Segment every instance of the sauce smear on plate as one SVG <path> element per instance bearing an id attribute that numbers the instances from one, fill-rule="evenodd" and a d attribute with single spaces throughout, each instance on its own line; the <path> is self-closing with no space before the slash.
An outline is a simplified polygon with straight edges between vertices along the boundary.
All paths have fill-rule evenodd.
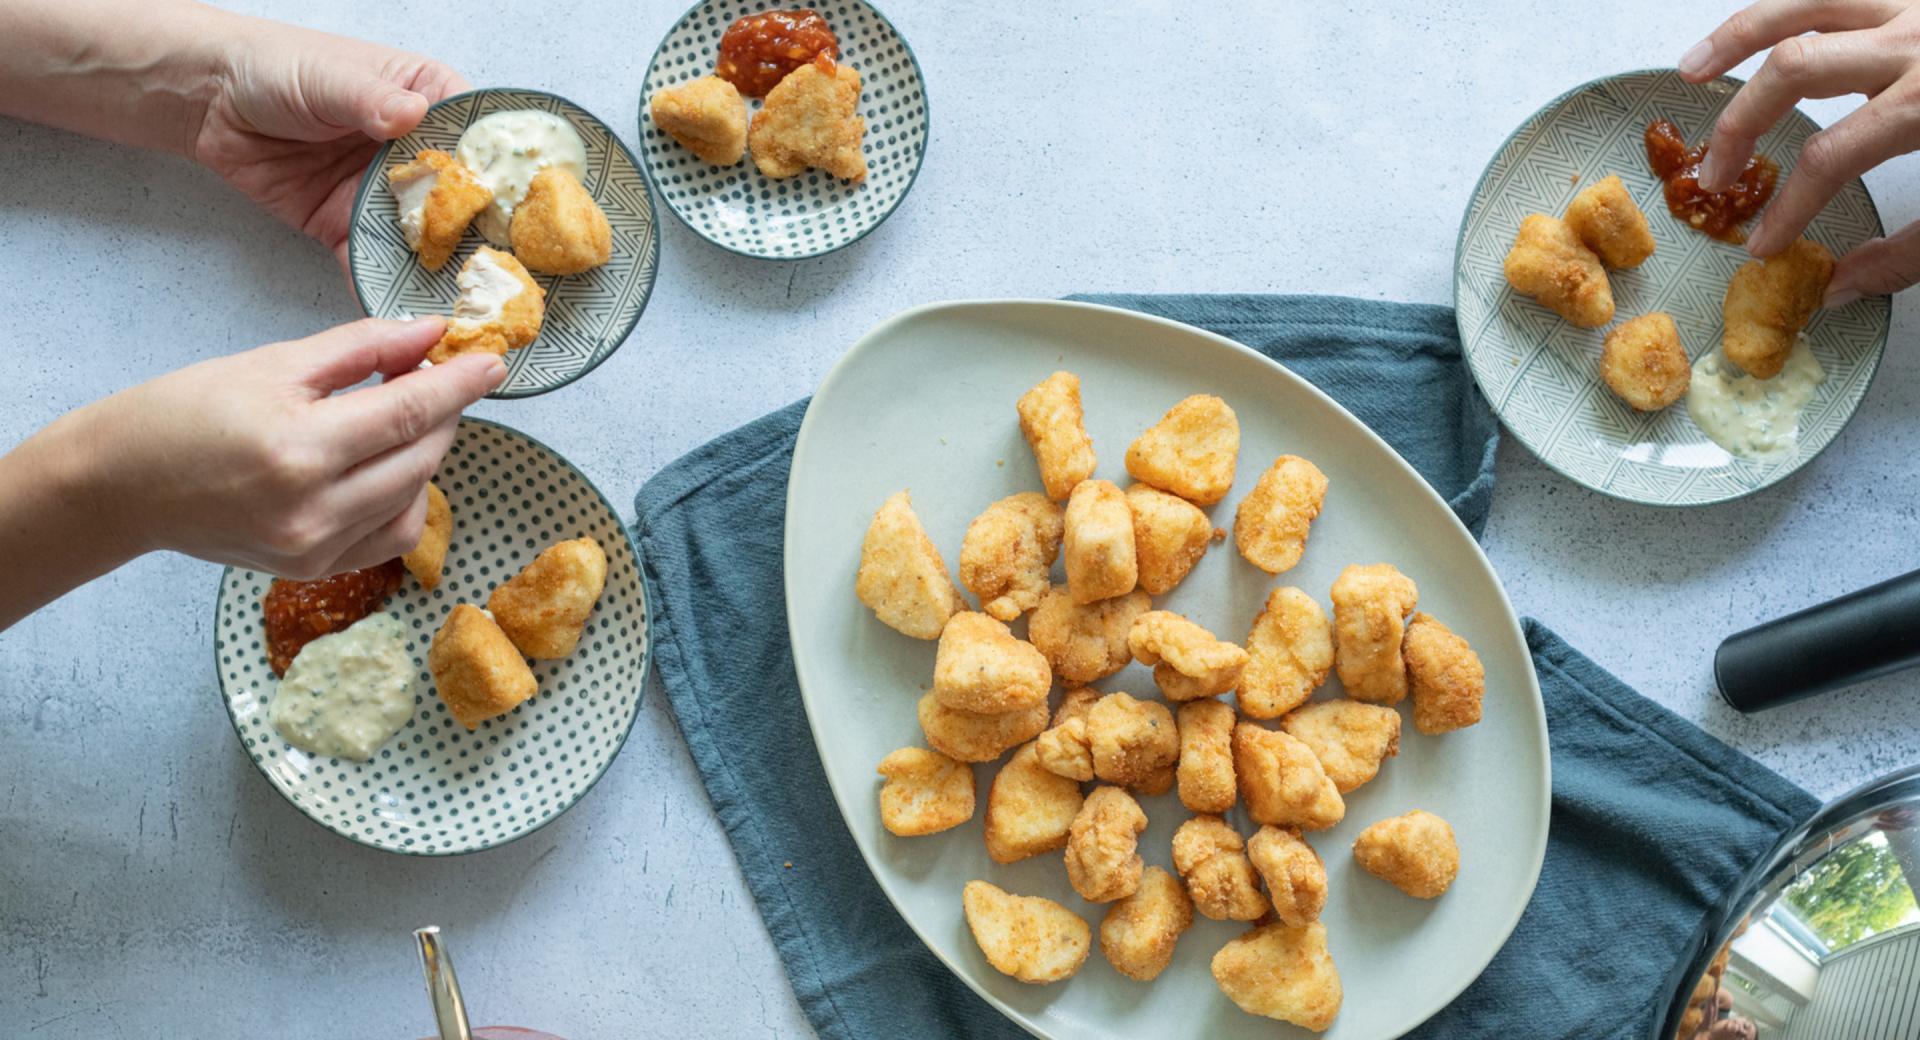
<path id="1" fill-rule="evenodd" d="M 723 34 L 715 74 L 733 84 L 744 96 L 762 98 L 791 72 L 823 55 L 832 60 L 839 57 L 837 38 L 822 15 L 811 9 L 771 10 L 737 19 Z"/>
<path id="2" fill-rule="evenodd" d="M 276 675 L 284 676 L 295 656 L 310 641 L 333 632 L 342 631 L 379 609 L 400 586 L 405 569 L 398 558 L 371 568 L 344 573 L 313 581 L 273 580 L 262 602 L 270 665 Z"/>
<path id="3" fill-rule="evenodd" d="M 1644 138 L 1650 170 L 1664 182 L 1665 198 L 1672 215 L 1709 236 L 1738 245 L 1746 239 L 1740 226 L 1765 205 L 1773 193 L 1778 175 L 1778 167 L 1769 157 L 1754 155 L 1731 186 L 1725 192 L 1713 193 L 1702 190 L 1697 181 L 1701 161 L 1708 150 L 1705 143 L 1689 148 L 1677 126 L 1669 120 L 1661 119 L 1647 125 Z"/>

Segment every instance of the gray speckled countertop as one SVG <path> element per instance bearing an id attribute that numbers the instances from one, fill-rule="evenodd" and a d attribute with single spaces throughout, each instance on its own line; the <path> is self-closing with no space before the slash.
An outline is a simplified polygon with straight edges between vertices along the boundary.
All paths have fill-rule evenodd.
<path id="1" fill-rule="evenodd" d="M 1483 165 L 1513 126 L 1556 93 L 1601 74 L 1675 61 L 1728 7 L 1625 0 L 1604 10 L 1506 1 L 1291 6 L 1119 2 L 1069 16 L 1040 6 L 925 0 L 888 9 L 925 64 L 934 127 L 925 173 L 899 213 L 867 240 L 827 258 L 787 265 L 731 257 L 664 217 L 664 260 L 652 303 L 629 345 L 583 383 L 529 402 L 484 402 L 475 413 L 520 427 L 556 446 L 622 502 L 657 468 L 705 440 L 806 393 L 860 333 L 897 310 L 938 298 L 1058 295 L 1091 290 L 1314 292 L 1445 303 L 1459 214 Z M 0 1018 L 9 1034 L 38 1038 L 215 1035 L 414 1037 L 429 1031 L 406 930 L 424 922 L 445 925 L 478 1020 L 537 1025 L 570 1036 L 798 1036 L 807 1030 L 658 691 L 651 691 L 625 752 L 584 803 L 525 842 L 448 862 L 399 858 L 355 846 L 312 825 L 274 794 L 233 743 L 210 656 L 215 567 L 156 555 L 99 580 L 0 636 Z M 1920 371 L 1911 344 L 1920 295 L 1897 301 L 1888 357 L 1855 422 L 1825 455 L 1780 486 L 1740 503 L 1678 513 L 1622 504 L 1572 486 L 1510 442 L 1503 447 L 1488 549 L 1515 602 L 1647 694 L 1824 797 L 1920 756 L 1911 675 L 1749 719 L 1732 714 L 1710 691 L 1709 653 L 1727 632 L 1920 565 Z M 359 316 L 332 259 L 191 166 L 38 128 L 0 121 L 0 279 L 7 330 L 0 447 L 84 401 L 199 358 L 305 333 Z M 575 30 L 554 19 L 513 32 L 479 17 L 450 33 L 445 5 L 409 0 L 316 4 L 250 0 L 247 7 L 438 54 L 481 84 L 541 86 L 567 94 L 631 135 L 645 62 L 681 0 L 579 3 Z M 1867 177 L 1890 227 L 1920 216 L 1920 162 L 1903 158 Z M 1824 123 L 1847 110 L 1843 100 L 1807 106 Z"/>

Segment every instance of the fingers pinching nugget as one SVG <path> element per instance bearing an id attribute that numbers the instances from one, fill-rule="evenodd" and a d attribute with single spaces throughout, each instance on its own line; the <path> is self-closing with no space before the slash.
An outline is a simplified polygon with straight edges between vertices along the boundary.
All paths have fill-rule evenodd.
<path id="1" fill-rule="evenodd" d="M 607 263 L 611 256 L 611 227 L 604 213 L 571 169 L 556 166 L 543 168 L 532 177 L 524 200 L 512 210 L 510 238 L 514 254 L 531 270 L 549 274 L 576 274 Z"/>
<path id="2" fill-rule="evenodd" d="M 1182 884 L 1160 866 L 1150 866 L 1145 869 L 1136 892 L 1110 905 L 1101 924 L 1099 934 L 1101 950 L 1113 967 L 1123 975 L 1139 981 L 1152 981 L 1168 966 L 1181 934 L 1192 924 L 1193 906 Z"/>
<path id="3" fill-rule="evenodd" d="M 1600 361 L 1601 376 L 1606 385 L 1629 406 L 1643 412 L 1657 411 L 1674 403 L 1685 395 L 1691 379 L 1691 368 L 1673 319 L 1665 313 L 1653 312 L 1622 323 L 1606 334 Z"/>
<path id="4" fill-rule="evenodd" d="M 1077 717 L 1056 723 L 1037 737 L 1035 743 L 1038 760 L 1043 767 L 1059 776 L 1081 782 L 1093 780 L 1095 775 L 1090 739 L 1084 717 Z"/>
<path id="5" fill-rule="evenodd" d="M 1327 478 L 1312 462 L 1297 456 L 1283 455 L 1259 478 L 1253 491 L 1240 503 L 1235 512 L 1234 537 L 1238 549 L 1247 560 L 1270 574 L 1280 574 L 1296 565 L 1303 554 L 1312 521 L 1319 515 L 1328 486 Z"/>
<path id="6" fill-rule="evenodd" d="M 1466 640 L 1429 615 L 1417 612 L 1409 623 L 1403 642 L 1413 706 L 1414 725 L 1424 734 L 1438 734 L 1472 726 L 1481 720 L 1485 680 L 1484 666 Z"/>
<path id="7" fill-rule="evenodd" d="M 1344 817 L 1345 805 L 1341 794 L 1307 744 L 1283 731 L 1270 730 L 1250 722 L 1240 722 L 1234 727 L 1233 742 L 1235 772 L 1248 814 L 1255 822 L 1317 831 L 1334 826 Z"/>
<path id="8" fill-rule="evenodd" d="M 464 353 L 487 352 L 503 356 L 536 341 L 543 323 L 545 293 L 514 255 L 482 245 L 468 260 L 455 277 L 459 294 L 441 339 L 426 354 L 427 361 L 437 364 Z"/>
<path id="9" fill-rule="evenodd" d="M 455 607 L 432 640 L 428 661 L 436 691 L 454 718 L 469 730 L 476 729 L 481 722 L 505 714 L 537 693 L 537 683 L 524 657 L 495 622 L 477 606 L 462 603 Z"/>
<path id="10" fill-rule="evenodd" d="M 1232 826 L 1218 816 L 1198 815 L 1181 824 L 1172 839 L 1172 856 L 1176 869 L 1185 880 L 1195 908 L 1206 917 L 1217 920 L 1256 920 L 1267 912 L 1268 902 L 1261 895 L 1256 871 L 1245 851 L 1243 839 Z"/>
<path id="11" fill-rule="evenodd" d="M 1091 902 L 1109 902 L 1131 895 L 1138 889 L 1144 864 L 1137 851 L 1138 834 L 1147 827 L 1147 817 L 1130 794 L 1114 786 L 1100 786 L 1088 795 L 1070 827 L 1065 856 L 1068 879 L 1077 894 Z"/>
<path id="12" fill-rule="evenodd" d="M 1331 595 L 1334 609 L 1335 667 L 1350 697 L 1370 703 L 1392 705 L 1404 698 L 1408 686 L 1401 651 L 1405 619 L 1419 601 L 1416 584 L 1389 564 L 1364 565 L 1351 565 L 1344 569 L 1332 586 Z"/>
<path id="13" fill-rule="evenodd" d="M 1220 640 L 1205 629 L 1176 613 L 1156 610 L 1147 612 L 1136 619 L 1129 635 L 1129 648 L 1135 660 L 1153 667 L 1155 681 L 1170 700 L 1183 701 L 1218 695 L 1232 689 L 1238 684 L 1248 660 L 1248 653 L 1236 645 Z"/>
<path id="14" fill-rule="evenodd" d="M 943 559 L 914 512 L 909 492 L 903 490 L 888 498 L 878 510 L 864 537 L 855 591 L 861 602 L 872 609 L 881 622 L 910 637 L 929 640 L 938 639 L 951 616 L 966 609 L 966 604 L 950 578 Z"/>
<path id="15" fill-rule="evenodd" d="M 423 266 L 432 271 L 439 271 L 451 256 L 474 217 L 492 201 L 493 193 L 474 173 L 443 150 L 421 150 L 409 162 L 389 170 L 387 176 L 395 200 L 402 232 L 408 247 L 418 254 Z"/>
<path id="16" fill-rule="evenodd" d="M 608 566 L 606 553 L 592 537 L 585 537 L 552 544 L 510 580 L 493 589 L 487 605 L 499 626 L 526 656 L 537 659 L 561 659 L 571 654 L 581 638 L 586 622 L 604 587 Z"/>
<path id="17" fill-rule="evenodd" d="M 1656 245 L 1645 216 L 1629 194 L 1618 176 L 1611 175 L 1591 184 L 1576 195 L 1567 208 L 1565 221 L 1576 237 L 1608 267 L 1618 269 L 1635 268 L 1655 252 Z"/>
<path id="18" fill-rule="evenodd" d="M 1013 895 L 983 880 L 969 881 L 963 890 L 963 911 L 975 941 L 995 969 L 1023 982 L 1038 984 L 1058 981 L 1072 976 L 1086 960 L 1091 947 L 1091 929 L 1081 918 L 1059 903 L 1045 898 Z"/>
<path id="19" fill-rule="evenodd" d="M 1214 527 L 1204 512 L 1188 501 L 1144 484 L 1133 484 L 1124 491 L 1132 513 L 1140 589 L 1155 596 L 1170 591 L 1182 581 L 1214 541 Z"/>
<path id="20" fill-rule="evenodd" d="M 1105 480 L 1085 480 L 1072 491 L 1064 515 L 1064 550 L 1068 589 L 1074 603 L 1085 604 L 1125 595 L 1135 589 L 1138 574 L 1132 514 L 1125 495 L 1117 486 Z"/>
<path id="21" fill-rule="evenodd" d="M 1063 534 L 1063 509 L 1039 492 L 1024 492 L 996 501 L 969 524 L 959 556 L 960 582 L 981 601 L 983 612 L 1001 621 L 1011 621 L 1037 605 L 1050 586 L 1049 571 L 1058 555 Z"/>
<path id="22" fill-rule="evenodd" d="M 1834 258 L 1824 246 L 1803 237 L 1775 256 L 1748 261 L 1733 274 L 1723 301 L 1723 350 L 1728 360 L 1756 378 L 1769 379 L 1779 374 L 1797 338 L 1820 305 L 1834 269 Z"/>
<path id="23" fill-rule="evenodd" d="M 1236 714 L 1232 706 L 1218 700 L 1205 699 L 1181 704 L 1176 718 L 1180 741 L 1177 775 L 1180 801 L 1189 809 L 1201 813 L 1224 813 L 1236 803 L 1237 789 L 1233 767 L 1231 739 Z"/>
<path id="24" fill-rule="evenodd" d="M 941 753 L 964 762 L 983 762 L 995 759 L 1008 750 L 1032 739 L 1047 728 L 1048 712 L 1044 701 L 1025 710 L 994 714 L 982 714 L 951 709 L 941 704 L 931 688 L 918 702 L 917 711 L 919 721 L 928 744 Z"/>
<path id="25" fill-rule="evenodd" d="M 1317 921 L 1299 928 L 1278 922 L 1262 925 L 1229 942 L 1212 960 L 1212 973 L 1221 991 L 1245 1012 L 1290 1023 L 1317 1032 L 1325 1032 L 1337 1017 L 1343 998 L 1341 982 L 1327 948 L 1325 926 Z"/>
<path id="26" fill-rule="evenodd" d="M 877 772 L 886 779 L 878 793 L 882 826 L 897 836 L 921 836 L 950 829 L 972 818 L 975 806 L 975 787 L 972 771 L 967 765 L 937 752 L 909 746 L 889 753 L 878 765 Z"/>
<path id="27" fill-rule="evenodd" d="M 1078 783 L 1047 770 L 1039 761 L 1037 743 L 1030 743 L 1018 749 L 998 771 L 990 789 L 984 829 L 985 846 L 991 859 L 998 863 L 1008 863 L 1063 847 L 1067 842 L 1070 827 L 1084 804 Z"/>
<path id="28" fill-rule="evenodd" d="M 1515 291 L 1533 298 L 1573 325 L 1584 328 L 1599 328 L 1613 318 L 1614 302 L 1607 276 L 1598 256 L 1580 242 L 1568 225 L 1551 216 L 1535 214 L 1526 217 L 1504 262 L 1505 276 Z"/>
<path id="29" fill-rule="evenodd" d="M 1365 829 L 1353 843 L 1353 855 L 1362 868 L 1417 898 L 1436 898 L 1445 892 L 1457 877 L 1459 866 L 1459 850 L 1451 827 L 1443 818 L 1423 810 L 1416 810 L 1405 814 L 1376 822 Z"/>
<path id="30" fill-rule="evenodd" d="M 963 611 L 949 620 L 939 639 L 934 675 L 934 692 L 940 703 L 952 709 L 987 714 L 1021 711 L 1039 705 L 1044 708 L 1051 685 L 1051 671 L 1041 652 L 1013 635 L 1005 624 L 984 614 Z"/>
<path id="31" fill-rule="evenodd" d="M 1306 743 L 1343 796 L 1375 777 L 1385 757 L 1398 756 L 1401 722 L 1399 713 L 1392 708 L 1343 699 L 1307 704 L 1284 717 L 1281 724 L 1284 731 Z"/>
<path id="32" fill-rule="evenodd" d="M 1275 914 L 1285 924 L 1297 927 L 1306 925 L 1318 919 L 1327 898 L 1327 878 L 1324 864 L 1319 855 L 1295 831 L 1264 825 L 1247 843 L 1249 858 L 1266 883 Z"/>
<path id="33" fill-rule="evenodd" d="M 1056 676 L 1064 683 L 1088 683 L 1120 671 L 1132 660 L 1127 638 L 1135 619 L 1150 609 L 1150 597 L 1142 590 L 1088 604 L 1077 604 L 1064 586 L 1055 586 L 1046 592 L 1029 619 L 1029 641 L 1046 656 Z"/>
<path id="34" fill-rule="evenodd" d="M 738 163 L 745 153 L 748 135 L 748 109 L 734 84 L 711 74 L 679 85 L 660 89 L 649 99 L 649 111 L 656 126 L 703 161 L 714 165 L 728 166 Z"/>
<path id="35" fill-rule="evenodd" d="M 819 169 L 833 176 L 857 183 L 864 180 L 868 172 L 862 146 L 866 123 L 857 113 L 862 80 L 855 68 L 824 57 L 794 70 L 766 95 L 761 110 L 751 120 L 748 142 L 755 165 L 764 176 L 777 179 L 797 176 L 809 168 Z"/>
<path id="36" fill-rule="evenodd" d="M 1232 485 L 1240 437 L 1237 416 L 1222 398 L 1210 395 L 1196 395 L 1183 399 L 1131 444 L 1124 455 L 1127 472 L 1135 479 L 1186 499 L 1200 506 L 1210 506 L 1223 499 Z"/>
<path id="37" fill-rule="evenodd" d="M 1247 638 L 1248 663 L 1243 671 L 1237 693 L 1240 710 L 1253 719 L 1275 719 L 1305 702 L 1332 671 L 1335 655 L 1330 622 L 1316 601 L 1297 587 L 1280 587 L 1271 591 Z"/>
<path id="38" fill-rule="evenodd" d="M 402 556 L 402 564 L 424 588 L 433 589 L 440 582 L 451 535 L 452 521 L 449 503 L 443 492 L 430 481 L 427 486 L 428 510 L 420 539 L 412 549 Z"/>
<path id="39" fill-rule="evenodd" d="M 1017 404 L 1020 427 L 1033 452 L 1047 496 L 1057 502 L 1067 499 L 1074 487 L 1091 476 L 1096 466 L 1096 458 L 1090 437 L 1086 434 L 1078 377 L 1071 372 L 1057 371 L 1022 395 Z"/>
<path id="40" fill-rule="evenodd" d="M 1109 783 L 1138 787 L 1155 782 L 1159 774 L 1171 771 L 1179 755 L 1179 739 L 1174 718 L 1166 707 L 1156 702 L 1136 699 L 1122 691 L 1105 695 L 1091 707 L 1085 719 L 1096 777 Z"/>

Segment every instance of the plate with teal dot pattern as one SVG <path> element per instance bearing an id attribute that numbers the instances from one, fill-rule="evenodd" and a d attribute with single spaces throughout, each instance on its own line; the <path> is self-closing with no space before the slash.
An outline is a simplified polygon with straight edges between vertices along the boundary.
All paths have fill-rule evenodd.
<path id="1" fill-rule="evenodd" d="M 408 575 L 384 607 L 409 629 L 417 681 L 414 714 L 366 763 L 311 755 L 283 741 L 267 719 L 279 683 L 266 658 L 261 602 L 273 577 L 233 567 L 225 570 L 216 607 L 215 656 L 223 699 L 244 752 L 285 799 L 321 825 L 355 842 L 406 855 L 451 855 L 487 849 L 524 836 L 568 810 L 595 784 L 624 744 L 639 707 L 650 657 L 648 598 L 633 544 L 615 508 L 583 474 L 548 447 L 510 428 L 466 417 L 434 480 L 449 499 L 454 526 L 440 584 L 429 591 Z M 584 536 L 594 537 L 609 557 L 606 585 L 574 653 L 564 660 L 530 662 L 539 687 L 535 697 L 472 731 L 455 722 L 437 695 L 426 662 L 432 638 L 454 606 L 464 602 L 484 606 L 491 591 L 556 542 Z"/>
<path id="2" fill-rule="evenodd" d="M 928 137 L 928 111 L 924 81 L 917 60 L 905 40 L 879 11 L 861 0 L 831 0 L 813 5 L 838 37 L 841 62 L 855 68 L 863 78 L 859 113 L 866 121 L 864 149 L 870 171 L 862 184 L 850 184 L 816 169 L 786 180 L 761 176 L 750 153 L 734 166 L 721 167 L 704 162 L 654 125 L 647 102 L 656 91 L 713 73 L 723 32 L 736 19 L 773 8 L 763 0 L 702 0 L 680 18 L 658 47 L 643 81 L 639 122 L 642 165 L 648 179 L 666 206 L 693 232 L 728 251 L 762 259 L 798 259 L 825 254 L 857 241 L 884 221 L 900 205 L 920 170 Z M 760 101 L 746 98 L 750 110 L 757 111 Z"/>

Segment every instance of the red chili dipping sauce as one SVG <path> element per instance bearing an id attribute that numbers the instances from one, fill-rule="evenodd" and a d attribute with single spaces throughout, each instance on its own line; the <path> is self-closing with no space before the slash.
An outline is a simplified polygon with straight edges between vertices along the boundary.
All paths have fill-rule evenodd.
<path id="1" fill-rule="evenodd" d="M 744 96 L 762 98 L 792 71 L 822 55 L 835 60 L 839 55 L 837 38 L 822 15 L 811 9 L 771 10 L 737 19 L 723 34 L 715 74 L 733 84 Z"/>
<path id="2" fill-rule="evenodd" d="M 341 631 L 378 610 L 401 584 L 404 568 L 399 558 L 367 569 L 352 571 L 313 581 L 273 580 L 262 602 L 270 665 L 277 675 L 284 675 L 294 658 L 307 643 L 323 635 Z"/>
<path id="3" fill-rule="evenodd" d="M 1724 192 L 1712 193 L 1702 190 L 1696 178 L 1708 145 L 1703 144 L 1688 148 L 1676 124 L 1663 118 L 1647 125 L 1644 138 L 1650 170 L 1663 181 L 1666 201 L 1672 215 L 1709 236 L 1735 244 L 1746 241 L 1741 225 L 1766 205 L 1775 189 L 1779 166 L 1763 155 L 1752 156 L 1731 187 Z"/>

